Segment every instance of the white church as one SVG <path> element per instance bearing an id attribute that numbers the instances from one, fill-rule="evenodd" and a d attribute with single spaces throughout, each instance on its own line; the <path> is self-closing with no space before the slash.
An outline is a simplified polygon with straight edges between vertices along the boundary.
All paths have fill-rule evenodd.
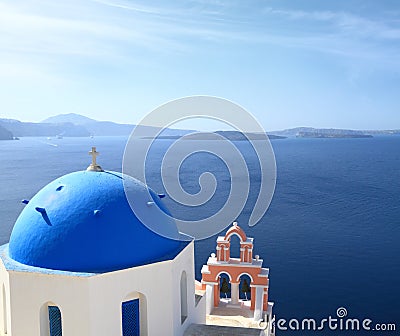
<path id="1" fill-rule="evenodd" d="M 268 300 L 268 269 L 263 269 L 259 257 L 252 258 L 252 239 L 241 242 L 243 249 L 243 260 L 213 254 L 202 271 L 203 279 L 201 283 L 194 279 L 194 242 L 178 232 L 175 222 L 168 216 L 154 210 L 154 202 L 164 210 L 161 197 L 134 178 L 115 172 L 103 170 L 96 162 L 96 149 L 92 147 L 92 164 L 84 171 L 74 172 L 61 177 L 48 184 L 29 200 L 24 200 L 25 206 L 14 226 L 9 243 L 0 247 L 0 336 L 128 336 L 253 335 L 274 335 L 272 305 Z M 237 297 L 240 275 L 235 273 L 231 288 L 236 290 L 230 299 L 220 300 L 220 276 L 223 269 L 238 268 L 251 276 L 251 300 L 248 305 Z M 230 323 L 210 324 L 207 319 L 217 307 L 224 304 L 237 312 L 246 311 L 255 323 L 253 327 L 233 327 Z M 158 224 L 161 235 L 150 230 L 135 216 L 126 198 L 124 186 L 132 192 L 135 203 L 141 205 L 146 219 Z M 229 235 L 218 240 L 217 251 L 229 245 Z M 236 224 L 231 231 L 243 235 Z"/>

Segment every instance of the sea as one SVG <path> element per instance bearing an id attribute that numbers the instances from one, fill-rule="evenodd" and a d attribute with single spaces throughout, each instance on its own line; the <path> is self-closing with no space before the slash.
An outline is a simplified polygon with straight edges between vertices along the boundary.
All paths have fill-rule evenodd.
<path id="1" fill-rule="evenodd" d="M 276 190 L 269 208 L 259 223 L 252 227 L 246 225 L 258 192 L 260 181 L 260 167 L 249 143 L 238 141 L 234 142 L 246 160 L 251 182 L 249 198 L 237 220 L 249 236 L 255 238 L 254 254 L 259 254 L 264 266 L 270 269 L 269 299 L 274 302 L 274 313 L 277 320 L 313 318 L 317 321 L 330 317 L 337 318 L 337 308 L 346 308 L 347 318 L 371 319 L 371 328 L 377 324 L 394 323 L 397 330 L 382 332 L 359 330 L 331 330 L 326 327 L 318 331 L 290 330 L 276 330 L 278 335 L 398 335 L 400 328 L 400 135 L 358 139 L 318 139 L 290 138 L 271 141 L 275 154 L 277 169 Z M 123 155 L 127 137 L 107 137 L 54 139 L 26 137 L 16 141 L 0 141 L 0 244 L 7 243 L 16 218 L 23 209 L 22 199 L 28 199 L 53 179 L 73 171 L 86 169 L 91 159 L 87 152 L 95 145 L 100 153 L 98 161 L 105 170 L 121 171 Z M 221 159 L 206 153 L 198 153 L 187 158 L 178 173 L 183 189 L 192 194 L 200 191 L 199 176 L 208 171 L 214 174 L 218 184 L 215 195 L 205 207 L 183 207 L 167 197 L 164 199 L 172 214 L 181 218 L 203 218 L 222 206 L 234 180 Z M 155 142 L 146 170 L 147 183 L 157 192 L 165 193 L 160 176 L 160 164 L 163 155 L 172 143 L 174 139 L 160 139 Z M 201 278 L 200 268 L 215 249 L 217 235 L 195 243 L 195 272 L 197 279 Z"/>

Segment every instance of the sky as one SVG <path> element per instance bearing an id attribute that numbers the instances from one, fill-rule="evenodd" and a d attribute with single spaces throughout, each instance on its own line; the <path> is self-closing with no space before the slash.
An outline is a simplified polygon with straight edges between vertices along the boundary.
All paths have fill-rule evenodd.
<path id="1" fill-rule="evenodd" d="M 50 0 L 0 0 L 0 117 L 37 122 L 53 115 L 64 113 L 77 113 L 99 120 L 110 120 L 123 123 L 136 123 L 149 112 L 167 101 L 191 95 L 208 95 L 226 98 L 241 105 L 255 116 L 267 131 L 302 126 L 361 129 L 400 129 L 400 2 L 396 0 L 339 0 L 331 1 L 309 0 L 179 0 L 171 1 L 81 0 L 58 1 Z"/>

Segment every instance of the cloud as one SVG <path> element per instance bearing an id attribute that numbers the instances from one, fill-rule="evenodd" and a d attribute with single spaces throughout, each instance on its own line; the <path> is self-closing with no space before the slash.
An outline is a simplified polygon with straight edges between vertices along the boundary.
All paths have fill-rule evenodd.
<path id="1" fill-rule="evenodd" d="M 101 0 L 91 0 L 92 2 L 108 6 L 122 9 L 140 13 L 151 14 L 162 14 L 162 12 L 158 9 L 154 7 L 144 6 L 133 4 L 132 2 L 128 3 L 119 3 L 111 1 Z"/>
<path id="2" fill-rule="evenodd" d="M 139 43 L 148 44 L 152 42 L 152 38 L 142 31 L 131 29 L 109 22 L 99 20 L 77 19 L 69 17 L 62 18 L 44 14 L 32 14 L 28 12 L 17 10 L 14 7 L 3 4 L 0 7 L 0 20 L 2 23 L 0 30 L 1 34 L 1 52 L 24 52 L 73 55 L 89 56 L 106 54 L 104 56 L 109 56 L 110 50 L 104 42 L 106 41 L 110 42 L 131 41 Z"/>
<path id="3" fill-rule="evenodd" d="M 400 29 L 396 27 L 392 27 L 386 22 L 390 22 L 393 20 L 375 20 L 345 12 L 323 11 L 313 11 L 291 10 L 274 9 L 270 7 L 264 8 L 264 13 L 271 15 L 279 16 L 290 20 L 309 21 L 313 21 L 319 23 L 331 24 L 331 28 L 337 29 L 336 33 L 347 33 L 353 37 L 366 37 L 374 39 L 400 39 Z"/>
<path id="4" fill-rule="evenodd" d="M 162 3 L 150 6 L 137 1 L 93 0 L 88 2 L 72 1 L 65 3 L 42 0 L 38 1 L 26 0 L 22 3 L 11 1 L 0 3 L 0 54 L 2 58 L 24 60 L 31 59 L 38 60 L 42 57 L 43 62 L 64 62 L 66 58 L 71 57 L 81 61 L 99 61 L 111 64 L 127 62 L 146 62 L 146 57 L 141 56 L 149 51 L 158 54 L 194 54 L 212 45 L 216 48 L 229 44 L 234 48 L 269 45 L 315 51 L 336 56 L 362 59 L 368 62 L 378 59 L 389 64 L 398 64 L 397 57 L 399 47 L 395 44 L 400 37 L 400 32 L 394 19 L 389 23 L 344 12 L 291 10 L 268 7 L 261 9 L 252 7 L 255 3 L 215 0 L 194 0 L 183 3 Z M 390 46 L 384 44 L 388 42 L 394 43 Z"/>

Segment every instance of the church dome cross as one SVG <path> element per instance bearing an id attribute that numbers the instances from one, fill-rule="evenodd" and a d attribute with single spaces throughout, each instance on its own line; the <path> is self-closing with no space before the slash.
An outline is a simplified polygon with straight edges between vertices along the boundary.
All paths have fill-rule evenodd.
<path id="1" fill-rule="evenodd" d="M 102 166 L 98 165 L 96 161 L 97 157 L 100 153 L 96 151 L 96 147 L 92 147 L 92 149 L 89 153 L 92 157 L 92 162 L 88 167 L 86 170 L 89 171 L 103 172 L 104 170 L 100 167 Z"/>

